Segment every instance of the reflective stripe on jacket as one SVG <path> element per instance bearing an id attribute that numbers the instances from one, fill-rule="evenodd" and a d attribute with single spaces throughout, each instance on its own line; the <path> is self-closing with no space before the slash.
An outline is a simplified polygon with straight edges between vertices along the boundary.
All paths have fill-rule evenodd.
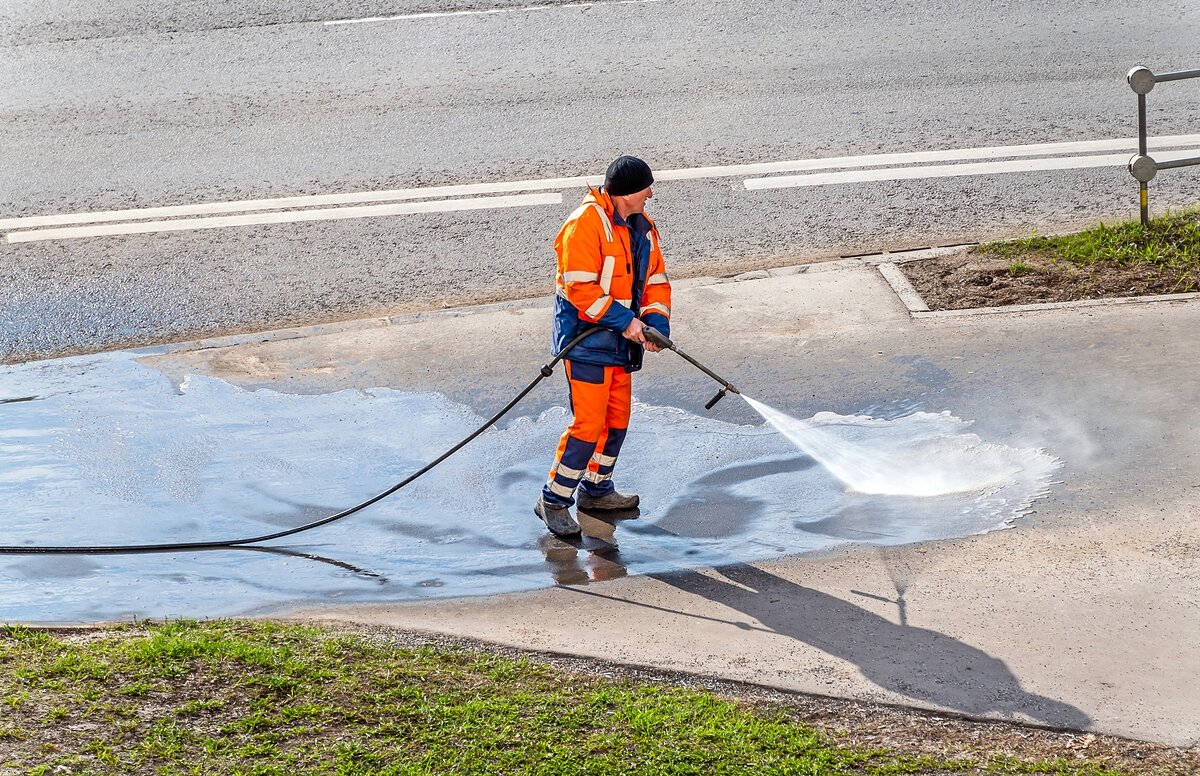
<path id="1" fill-rule="evenodd" d="M 620 336 L 635 316 L 669 336 L 671 287 L 666 273 L 657 230 L 652 221 L 644 214 L 645 239 L 631 239 L 632 228 L 615 214 L 611 198 L 602 191 L 592 191 L 566 221 L 555 241 L 555 249 L 558 256 L 553 343 L 553 352 L 557 353 L 575 337 L 589 327 L 599 324 L 606 329 L 590 336 L 573 349 L 568 359 L 607 366 L 625 366 L 629 372 L 641 367 L 643 348 Z M 634 251 L 634 243 L 648 246 L 648 250 Z"/>

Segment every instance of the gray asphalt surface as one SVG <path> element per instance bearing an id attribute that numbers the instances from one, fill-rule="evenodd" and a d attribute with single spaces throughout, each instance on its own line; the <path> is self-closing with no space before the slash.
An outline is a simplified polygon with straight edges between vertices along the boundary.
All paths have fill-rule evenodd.
<path id="1" fill-rule="evenodd" d="M 1132 136 L 1136 103 L 1122 76 L 1135 63 L 1161 70 L 1191 67 L 1200 9 L 1185 3 L 922 4 L 906 8 L 863 1 L 816 7 L 788 2 L 705 2 L 682 0 L 326 27 L 322 20 L 487 7 L 521 7 L 521 2 L 166 3 L 22 2 L 0 9 L 0 218 L 50 213 L 599 173 L 616 154 L 635 151 L 660 168 Z M 0 360 L 12 361 L 70 352 L 544 293 L 551 283 L 553 234 L 582 191 L 566 191 L 563 206 L 0 245 Z M 660 185 L 654 204 L 675 276 L 723 272 L 819 257 L 1058 230 L 1132 215 L 1136 189 L 1125 172 L 1116 168 L 746 192 L 738 178 Z M 1153 134 L 1200 132 L 1200 106 L 1194 82 L 1162 86 L 1149 98 Z M 1166 173 L 1152 185 L 1152 207 L 1180 206 L 1200 199 L 1200 177 L 1193 169 Z"/>

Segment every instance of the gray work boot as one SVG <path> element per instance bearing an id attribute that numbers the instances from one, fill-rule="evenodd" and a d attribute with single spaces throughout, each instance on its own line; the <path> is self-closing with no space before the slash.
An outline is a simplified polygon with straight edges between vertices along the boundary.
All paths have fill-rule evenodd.
<path id="1" fill-rule="evenodd" d="M 549 503 L 540 495 L 534 507 L 534 513 L 545 523 L 547 528 L 554 534 L 558 536 L 574 536 L 580 534 L 580 527 L 571 514 L 568 507 Z"/>
<path id="2" fill-rule="evenodd" d="M 576 494 L 577 507 L 584 510 L 631 510 L 638 507 L 640 499 L 636 494 L 622 494 L 614 490 L 600 497 L 592 496 L 581 488 Z"/>

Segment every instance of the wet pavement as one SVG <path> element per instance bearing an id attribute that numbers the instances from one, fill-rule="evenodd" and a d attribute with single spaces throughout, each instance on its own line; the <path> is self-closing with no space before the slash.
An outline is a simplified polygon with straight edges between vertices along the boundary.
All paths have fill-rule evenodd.
<path id="1" fill-rule="evenodd" d="M 1042 451 L 987 444 L 950 414 L 910 413 L 891 418 L 824 414 L 803 423 L 802 449 L 767 425 L 738 424 L 638 402 L 624 458 L 659 464 L 629 468 L 621 485 L 641 494 L 644 512 L 579 514 L 584 537 L 568 541 L 548 535 L 531 510 L 567 414 L 554 406 L 533 417 L 516 414 L 400 493 L 341 521 L 259 547 L 143 554 L 0 555 L 0 620 L 63 623 L 154 617 L 214 617 L 334 603 L 388 602 L 490 594 L 790 556 L 854 543 L 886 546 L 977 534 L 1006 527 L 1044 493 L 1058 461 Z M 364 500 L 415 471 L 483 422 L 481 414 L 442 395 L 381 388 L 304 394 L 245 389 L 215 377 L 195 374 L 177 381 L 124 352 L 5 367 L 0 418 L 0 545 L 104 546 L 241 539 L 299 526 Z M 928 489 L 929 474 L 941 470 L 935 496 L 879 494 L 878 472 Z"/>
<path id="2" fill-rule="evenodd" d="M 526 397 L 516 414 L 407 490 L 348 520 L 281 542 L 278 549 L 127 556 L 0 559 L 0 599 L 5 617 L 63 621 L 156 614 L 254 613 L 305 620 L 377 624 L 737 680 L 791 690 L 1095 731 L 1188 746 L 1200 743 L 1194 679 L 1200 672 L 1200 545 L 1192 516 L 1200 512 L 1200 417 L 1190 386 L 1200 381 L 1191 333 L 1200 328 L 1200 305 L 1190 302 L 912 319 L 872 265 L 852 261 L 783 270 L 739 280 L 676 283 L 674 340 L 691 354 L 785 417 L 777 420 L 810 449 L 805 454 L 734 396 L 705 412 L 713 384 L 679 357 L 659 353 L 635 379 L 634 429 L 618 468 L 618 484 L 645 497 L 637 519 L 583 519 L 590 535 L 576 545 L 548 537 L 530 509 L 565 418 L 562 372 Z M 546 304 L 509 304 L 123 354 L 29 364 L 0 372 L 0 453 L 5 542 L 187 539 L 275 531 L 368 497 L 443 450 L 520 390 L 545 360 L 551 312 Z M 937 482 L 984 487 L 923 498 L 894 494 Z M 910 479 L 870 462 L 907 458 L 929 464 Z M 840 463 L 806 434 L 834 437 Z"/>

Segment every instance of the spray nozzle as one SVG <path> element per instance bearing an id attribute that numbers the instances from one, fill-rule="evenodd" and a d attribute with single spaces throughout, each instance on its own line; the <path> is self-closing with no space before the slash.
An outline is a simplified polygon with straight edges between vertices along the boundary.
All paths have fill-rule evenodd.
<path id="1" fill-rule="evenodd" d="M 721 388 L 717 393 L 705 406 L 705 410 L 711 410 L 726 394 L 726 388 Z"/>
<path id="2" fill-rule="evenodd" d="M 709 402 L 705 406 L 705 410 L 710 410 L 729 392 L 740 395 L 738 389 L 731 384 L 725 384 Z"/>

